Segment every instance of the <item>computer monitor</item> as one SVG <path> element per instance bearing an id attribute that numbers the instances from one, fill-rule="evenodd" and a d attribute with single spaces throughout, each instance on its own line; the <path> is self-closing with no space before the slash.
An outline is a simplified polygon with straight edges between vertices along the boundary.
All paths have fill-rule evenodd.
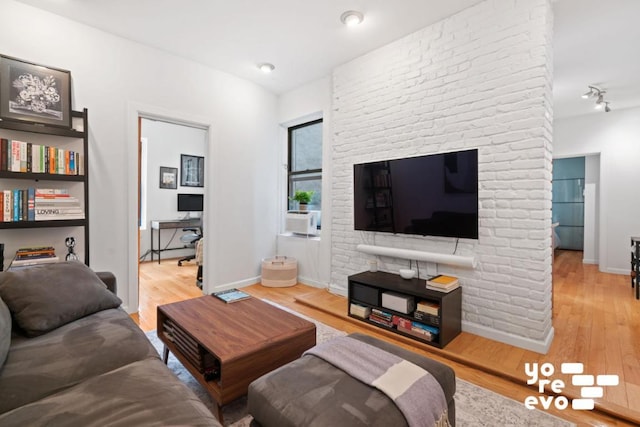
<path id="1" fill-rule="evenodd" d="M 203 194 L 191 194 L 185 193 L 183 194 L 177 194 L 177 210 L 180 212 L 203 212 Z"/>

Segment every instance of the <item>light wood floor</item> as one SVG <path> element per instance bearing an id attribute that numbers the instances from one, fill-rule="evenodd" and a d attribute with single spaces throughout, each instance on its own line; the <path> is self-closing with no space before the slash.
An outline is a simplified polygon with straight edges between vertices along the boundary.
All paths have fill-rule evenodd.
<path id="1" fill-rule="evenodd" d="M 525 385 L 524 363 L 551 363 L 559 369 L 561 362 L 583 362 L 587 374 L 616 374 L 620 376 L 620 386 L 607 388 L 604 398 L 598 400 L 598 411 L 548 410 L 553 414 L 581 425 L 608 425 L 615 426 L 640 425 L 640 333 L 640 302 L 633 298 L 628 276 L 599 273 L 596 266 L 581 264 L 582 252 L 558 251 L 554 265 L 554 317 L 555 339 L 548 354 L 542 355 L 482 338 L 471 334 L 463 333 L 442 350 L 370 326 L 346 316 L 347 308 L 346 299 L 323 290 L 302 285 L 286 288 L 268 288 L 258 285 L 242 288 L 257 297 L 269 299 L 338 329 L 348 332 L 365 332 L 448 364 L 455 370 L 458 377 L 521 402 L 529 395 L 537 395 L 537 391 Z M 163 260 L 162 265 L 148 262 L 140 264 L 140 312 L 132 315 L 144 331 L 156 329 L 156 309 L 157 305 L 199 296 L 203 294 L 195 285 L 196 266 L 185 263 L 179 268 L 174 260 Z M 578 392 L 562 374 L 552 378 L 563 378 L 567 386 L 565 393 L 568 397 L 578 397 Z"/>

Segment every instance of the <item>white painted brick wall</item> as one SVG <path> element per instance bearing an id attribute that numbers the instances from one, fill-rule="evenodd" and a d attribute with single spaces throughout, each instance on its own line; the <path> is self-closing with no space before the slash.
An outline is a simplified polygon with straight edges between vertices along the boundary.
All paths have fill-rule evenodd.
<path id="1" fill-rule="evenodd" d="M 552 12 L 549 0 L 488 0 L 339 67 L 333 72 L 333 155 L 332 286 L 345 290 L 348 276 L 367 269 L 367 260 L 374 257 L 356 252 L 356 245 L 360 243 L 437 252 L 477 256 L 478 266 L 475 270 L 420 263 L 421 277 L 436 273 L 449 273 L 460 277 L 463 288 L 463 320 L 497 332 L 497 336 L 511 335 L 541 344 L 551 333 L 551 162 Z M 355 231 L 353 223 L 353 163 L 466 149 L 479 148 L 479 240 L 405 236 Z M 394 272 L 409 265 L 407 260 L 378 257 L 381 270 Z"/>

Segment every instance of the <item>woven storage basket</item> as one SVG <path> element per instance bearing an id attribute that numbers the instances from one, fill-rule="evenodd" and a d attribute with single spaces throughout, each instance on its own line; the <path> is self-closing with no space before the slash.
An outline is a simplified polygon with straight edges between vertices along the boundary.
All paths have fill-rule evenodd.
<path id="1" fill-rule="evenodd" d="M 262 260 L 261 284 L 267 287 L 285 287 L 294 286 L 297 282 L 297 260 L 294 258 L 282 256 L 275 256 L 277 257 L 266 258 Z"/>

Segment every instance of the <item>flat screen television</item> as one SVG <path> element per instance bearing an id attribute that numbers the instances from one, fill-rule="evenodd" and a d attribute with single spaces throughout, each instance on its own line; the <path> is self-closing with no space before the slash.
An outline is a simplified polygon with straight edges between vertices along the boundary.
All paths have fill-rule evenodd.
<path id="1" fill-rule="evenodd" d="M 180 212 L 203 212 L 203 194 L 193 194 L 181 193 L 177 195 L 177 210 Z"/>
<path id="2" fill-rule="evenodd" d="M 354 224 L 356 230 L 372 231 L 429 236 L 440 236 L 478 239 L 478 149 L 469 150 L 357 164 L 354 165 Z"/>

